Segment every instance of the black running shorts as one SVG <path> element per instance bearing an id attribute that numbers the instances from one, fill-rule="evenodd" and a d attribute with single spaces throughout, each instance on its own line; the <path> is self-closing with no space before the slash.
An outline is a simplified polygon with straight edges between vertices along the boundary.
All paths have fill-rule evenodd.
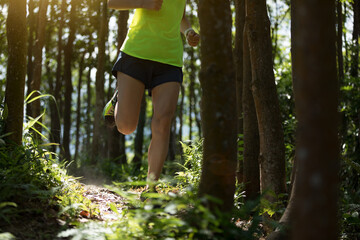
<path id="1" fill-rule="evenodd" d="M 121 51 L 117 60 L 112 69 L 112 73 L 115 78 L 117 78 L 117 72 L 121 72 L 140 81 L 145 85 L 145 89 L 148 89 L 150 96 L 151 94 L 151 90 L 157 86 L 163 83 L 170 82 L 177 82 L 182 83 L 183 79 L 183 75 L 182 68 L 154 61 L 137 58 L 129 55 Z"/>

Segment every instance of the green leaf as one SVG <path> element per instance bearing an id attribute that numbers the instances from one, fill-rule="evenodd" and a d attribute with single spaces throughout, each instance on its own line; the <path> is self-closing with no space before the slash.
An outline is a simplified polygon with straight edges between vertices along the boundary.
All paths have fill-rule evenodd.
<path id="1" fill-rule="evenodd" d="M 110 209 L 117 214 L 119 214 L 119 213 L 115 204 L 111 202 L 110 205 Z"/>

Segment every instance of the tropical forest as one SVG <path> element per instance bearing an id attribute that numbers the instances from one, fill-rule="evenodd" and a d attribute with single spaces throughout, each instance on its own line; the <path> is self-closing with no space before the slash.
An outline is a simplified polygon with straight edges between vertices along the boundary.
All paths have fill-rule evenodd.
<path id="1" fill-rule="evenodd" d="M 360 240 L 360 0 L 23 0 L 0 0 L 0 240 L 186 240 Z"/>

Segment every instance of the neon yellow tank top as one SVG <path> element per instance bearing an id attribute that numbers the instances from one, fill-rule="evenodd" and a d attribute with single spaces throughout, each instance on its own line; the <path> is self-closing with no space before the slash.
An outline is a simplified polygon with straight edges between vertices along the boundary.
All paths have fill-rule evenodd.
<path id="1" fill-rule="evenodd" d="M 180 67 L 182 67 L 183 61 L 183 45 L 181 37 L 180 26 L 185 7 L 186 0 L 164 0 L 161 10 L 158 11 L 148 10 L 141 8 L 135 10 L 135 13 L 126 38 L 120 50 L 127 54 L 138 58 L 155 61 Z"/>

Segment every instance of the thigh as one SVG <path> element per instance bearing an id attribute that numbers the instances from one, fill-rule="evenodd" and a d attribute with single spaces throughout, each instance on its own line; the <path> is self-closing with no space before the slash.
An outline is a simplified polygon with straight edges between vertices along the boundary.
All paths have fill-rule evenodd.
<path id="1" fill-rule="evenodd" d="M 176 82 L 168 82 L 159 85 L 152 89 L 152 96 L 154 112 L 154 118 L 167 118 L 171 120 L 175 112 L 177 106 L 178 94 L 179 96 L 180 83 Z"/>
<path id="2" fill-rule="evenodd" d="M 116 121 L 118 121 L 129 123 L 137 124 L 138 119 L 140 110 L 141 103 L 144 92 L 145 87 L 142 82 L 123 73 L 119 72 L 118 71 L 117 76 L 118 96 L 117 107 L 115 111 Z"/>

